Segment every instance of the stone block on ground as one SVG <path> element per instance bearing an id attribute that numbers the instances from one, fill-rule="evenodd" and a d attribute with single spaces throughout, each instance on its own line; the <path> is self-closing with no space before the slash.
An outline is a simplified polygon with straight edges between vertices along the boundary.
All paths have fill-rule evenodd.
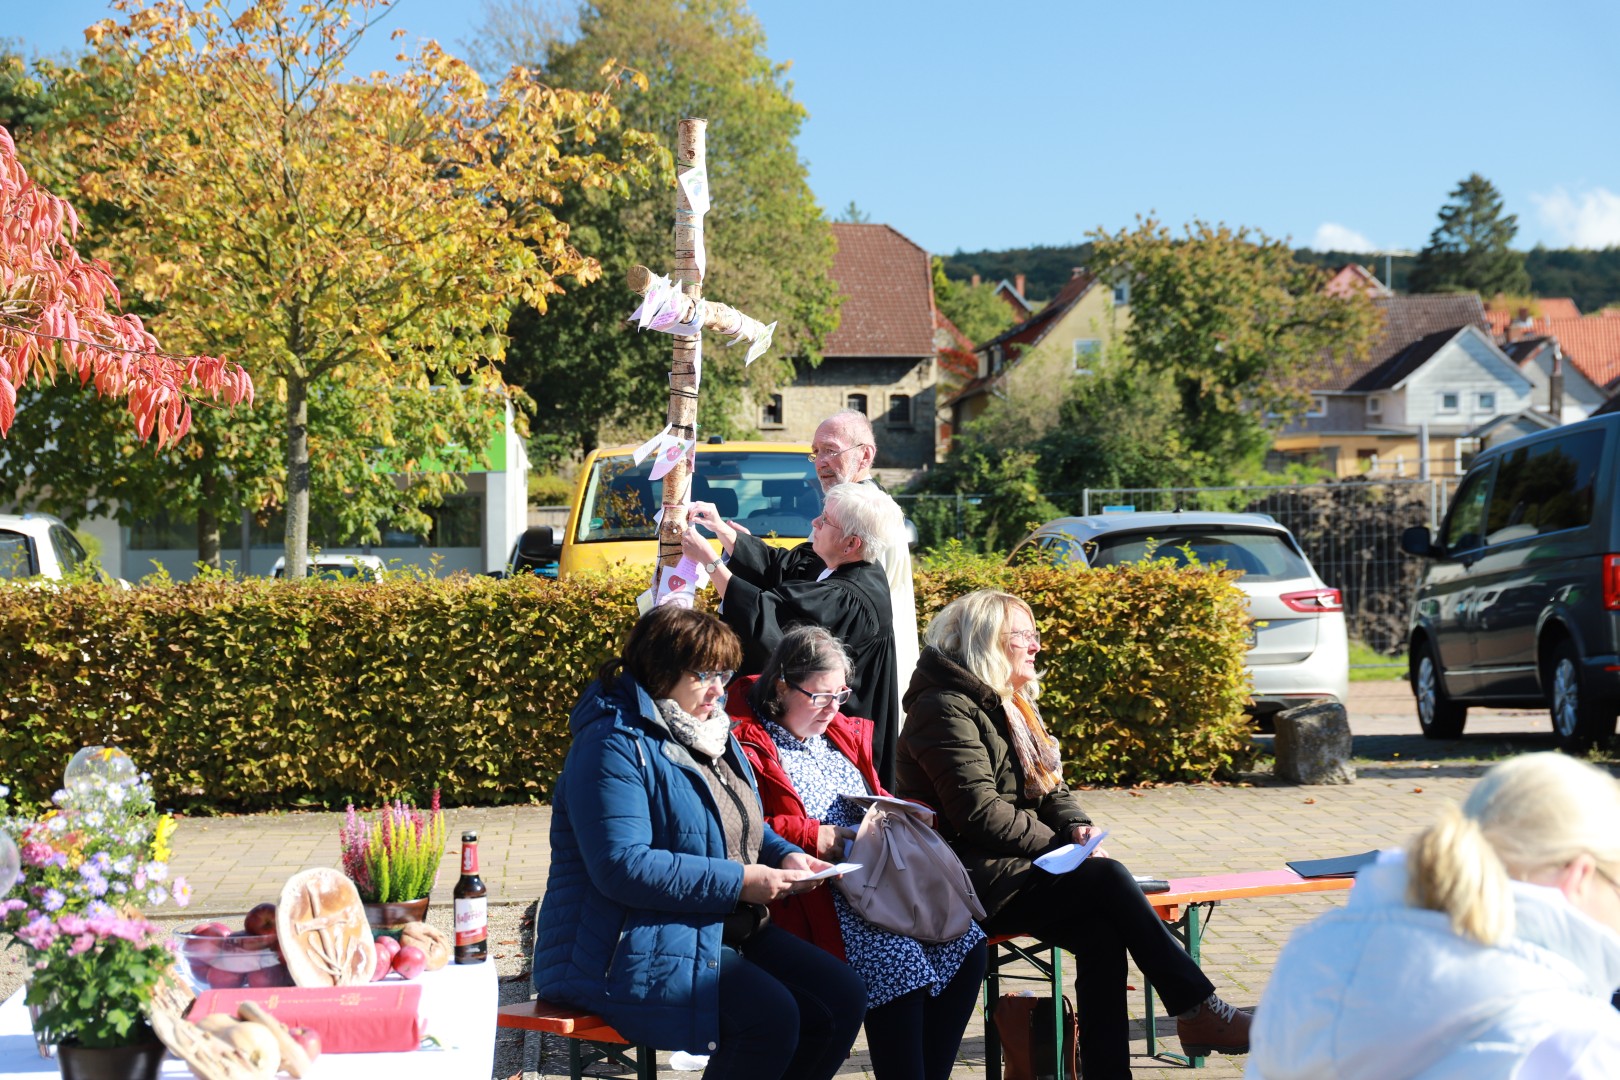
<path id="1" fill-rule="evenodd" d="M 1337 702 L 1322 702 L 1301 706 L 1281 712 L 1275 718 L 1275 774 L 1279 779 L 1296 784 L 1346 784 L 1355 782 L 1356 772 L 1350 761 L 1352 754 L 1352 737 L 1346 708 Z"/>

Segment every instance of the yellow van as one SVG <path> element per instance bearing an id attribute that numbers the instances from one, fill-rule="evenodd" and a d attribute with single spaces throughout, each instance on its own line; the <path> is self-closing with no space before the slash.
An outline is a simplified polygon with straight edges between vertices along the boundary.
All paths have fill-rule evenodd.
<path id="1" fill-rule="evenodd" d="M 809 444 L 762 442 L 711 442 L 696 446 L 696 470 L 689 499 L 714 503 L 724 519 L 735 520 L 774 546 L 794 547 L 810 537 L 811 521 L 821 512 L 822 492 L 811 461 Z M 637 447 L 628 445 L 592 451 L 582 467 L 558 555 L 557 576 L 564 577 L 581 571 L 606 569 L 616 563 L 651 566 L 658 558 L 655 517 L 662 504 L 663 481 L 650 481 L 652 457 L 637 465 L 632 456 Z"/>

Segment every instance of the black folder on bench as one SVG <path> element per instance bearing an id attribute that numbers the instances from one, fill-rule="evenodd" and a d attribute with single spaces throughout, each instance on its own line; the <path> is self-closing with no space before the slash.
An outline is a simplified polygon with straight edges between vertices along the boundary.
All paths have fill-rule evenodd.
<path id="1" fill-rule="evenodd" d="M 1362 867 L 1375 861 L 1378 854 L 1376 850 L 1354 855 L 1323 859 L 1288 861 L 1285 865 L 1304 878 L 1348 877 L 1355 875 Z"/>

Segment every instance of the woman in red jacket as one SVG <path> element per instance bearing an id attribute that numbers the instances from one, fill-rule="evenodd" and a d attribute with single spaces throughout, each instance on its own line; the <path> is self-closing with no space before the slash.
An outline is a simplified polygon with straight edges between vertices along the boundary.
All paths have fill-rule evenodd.
<path id="1" fill-rule="evenodd" d="M 766 820 L 783 838 L 820 858 L 840 862 L 863 812 L 843 795 L 886 794 L 874 770 L 871 721 L 845 716 L 838 708 L 848 697 L 849 658 L 839 640 L 822 627 L 800 626 L 787 630 L 757 679 L 743 679 L 731 687 L 728 709 L 736 720 L 734 732 L 754 768 Z M 852 910 L 837 890 L 822 889 L 793 896 L 772 905 L 772 922 L 845 960 L 866 981 L 869 1005 L 865 1026 L 874 1075 L 880 1080 L 949 1080 L 963 1032 L 975 1004 L 986 963 L 985 934 L 976 926 L 954 942 L 928 943 L 877 928 Z"/>

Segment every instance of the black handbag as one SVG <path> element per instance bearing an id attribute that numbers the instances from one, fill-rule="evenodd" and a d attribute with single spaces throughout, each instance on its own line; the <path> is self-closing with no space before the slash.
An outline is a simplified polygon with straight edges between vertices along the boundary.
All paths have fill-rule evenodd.
<path id="1" fill-rule="evenodd" d="M 739 948 L 754 937 L 770 923 L 770 912 L 768 906 L 746 901 L 739 901 L 734 910 L 724 917 L 722 925 L 722 945 Z"/>

